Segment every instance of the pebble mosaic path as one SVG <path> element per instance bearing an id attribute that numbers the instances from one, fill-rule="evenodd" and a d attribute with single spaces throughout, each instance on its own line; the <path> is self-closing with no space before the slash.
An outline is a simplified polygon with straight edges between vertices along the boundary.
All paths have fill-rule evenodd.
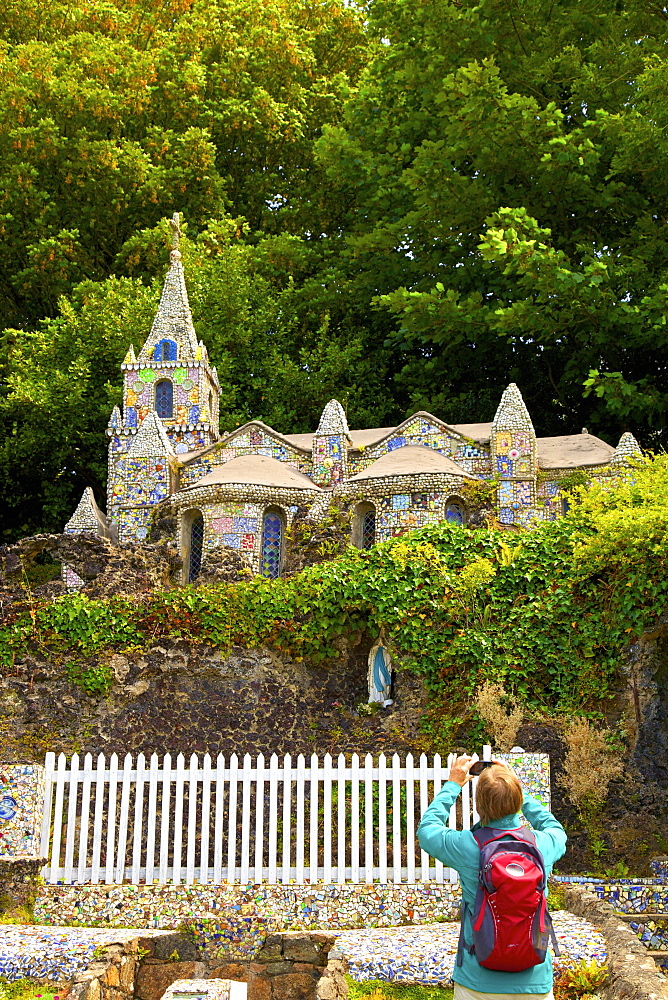
<path id="1" fill-rule="evenodd" d="M 64 983 L 69 981 L 78 973 L 84 971 L 94 960 L 95 949 L 140 937 L 144 938 L 165 933 L 148 930 L 133 930 L 27 925 L 5 925 L 0 928 L 0 975 L 10 982 L 23 978 L 32 978 Z"/>
<path id="2" fill-rule="evenodd" d="M 337 946 L 349 962 L 349 973 L 356 981 L 377 980 L 428 985 L 448 985 L 451 981 L 459 933 L 459 923 L 449 923 L 440 925 L 414 926 L 346 931 L 337 937 Z M 604 938 L 589 922 L 566 911 L 557 911 L 552 914 L 556 934 L 562 956 L 577 961 L 581 959 L 605 961 L 607 954 Z M 561 959 L 555 959 L 555 967 Z"/>
<path id="3" fill-rule="evenodd" d="M 374 979 L 407 983 L 446 984 L 451 980 L 460 924 L 452 923 L 343 931 L 337 938 L 337 946 L 349 961 L 351 977 L 359 981 Z M 146 937 L 161 931 L 72 927 L 5 925 L 0 930 L 0 975 L 11 981 L 27 977 L 66 983 L 91 963 L 96 948 L 141 936 Z M 553 913 L 556 934 L 563 955 L 576 960 L 582 958 L 604 960 L 606 956 L 605 940 L 590 923 L 565 911 Z"/>

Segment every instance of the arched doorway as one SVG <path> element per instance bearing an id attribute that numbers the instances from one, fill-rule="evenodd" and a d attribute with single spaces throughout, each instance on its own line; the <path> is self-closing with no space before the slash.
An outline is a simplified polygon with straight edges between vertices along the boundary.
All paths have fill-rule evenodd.
<path id="1" fill-rule="evenodd" d="M 445 508 L 445 520 L 450 523 L 463 526 L 466 522 L 466 509 L 462 501 L 454 497 L 448 499 Z"/>

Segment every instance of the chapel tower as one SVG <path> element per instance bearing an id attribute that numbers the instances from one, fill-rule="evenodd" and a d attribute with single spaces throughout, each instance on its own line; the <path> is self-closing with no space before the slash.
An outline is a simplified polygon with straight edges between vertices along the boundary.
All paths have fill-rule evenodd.
<path id="1" fill-rule="evenodd" d="M 132 444 L 148 414 L 154 414 L 163 428 L 173 454 L 184 454 L 216 442 L 219 437 L 218 427 L 220 386 L 215 366 L 210 365 L 205 344 L 197 340 L 189 305 L 179 244 L 180 230 L 178 212 L 172 218 L 173 237 L 169 268 L 166 275 L 159 305 L 150 333 L 137 356 L 132 344 L 121 366 L 124 378 L 122 411 L 116 406 L 112 412 L 107 430 L 109 441 L 108 485 L 108 513 L 113 518 L 119 503 L 118 488 L 119 482 L 118 461 L 133 449 Z"/>

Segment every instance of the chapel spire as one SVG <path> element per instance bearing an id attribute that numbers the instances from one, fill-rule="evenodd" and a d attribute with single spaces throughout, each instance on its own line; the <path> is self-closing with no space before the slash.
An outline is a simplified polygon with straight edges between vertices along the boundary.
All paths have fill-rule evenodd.
<path id="1" fill-rule="evenodd" d="M 178 212 L 169 221 L 172 232 L 172 248 L 170 254 L 170 264 L 164 282 L 161 298 L 150 333 L 138 356 L 139 362 L 156 361 L 173 361 L 186 362 L 195 360 L 198 344 L 189 305 L 181 254 L 179 247 L 181 232 Z"/>

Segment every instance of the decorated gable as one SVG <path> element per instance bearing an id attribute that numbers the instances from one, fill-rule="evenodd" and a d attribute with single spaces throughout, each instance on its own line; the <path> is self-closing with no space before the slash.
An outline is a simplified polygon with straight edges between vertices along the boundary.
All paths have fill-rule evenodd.
<path id="1" fill-rule="evenodd" d="M 180 478 L 180 489 L 193 485 L 214 468 L 240 456 L 252 454 L 262 455 L 276 459 L 307 475 L 312 471 L 310 458 L 292 447 L 280 436 L 264 425 L 258 422 L 244 426 L 201 454 L 190 459 L 182 468 Z"/>

